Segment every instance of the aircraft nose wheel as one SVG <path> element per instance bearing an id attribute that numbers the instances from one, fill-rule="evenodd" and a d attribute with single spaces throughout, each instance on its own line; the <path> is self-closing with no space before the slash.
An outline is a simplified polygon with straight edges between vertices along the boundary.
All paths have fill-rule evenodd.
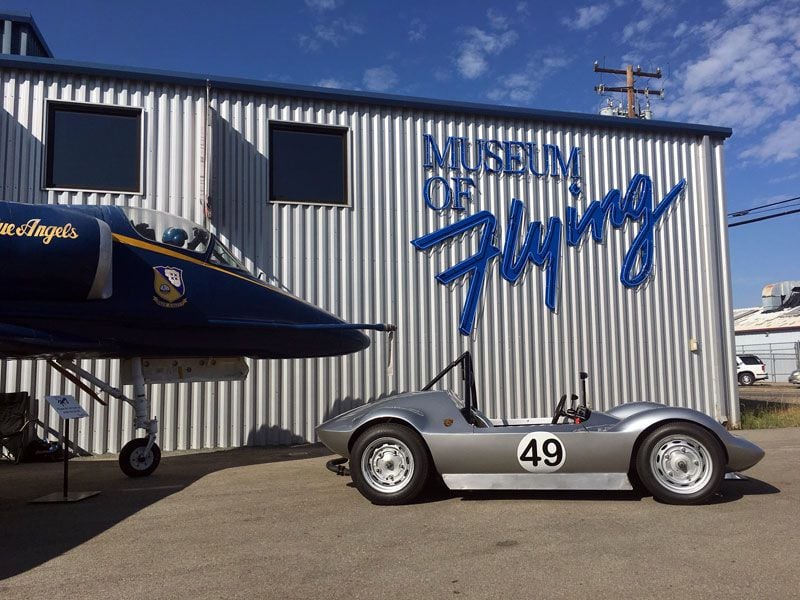
<path id="1" fill-rule="evenodd" d="M 125 445 L 122 449 L 119 456 L 119 464 L 122 471 L 129 477 L 139 477 L 148 476 L 153 473 L 160 463 L 161 453 L 159 446 L 155 443 L 147 450 L 148 438 L 138 438 L 132 440 Z"/>

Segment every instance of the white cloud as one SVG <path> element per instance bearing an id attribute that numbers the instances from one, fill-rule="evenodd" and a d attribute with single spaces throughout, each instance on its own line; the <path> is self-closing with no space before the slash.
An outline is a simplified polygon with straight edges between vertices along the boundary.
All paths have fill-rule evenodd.
<path id="1" fill-rule="evenodd" d="M 363 83 L 365 88 L 372 91 L 385 91 L 394 87 L 398 82 L 398 76 L 392 67 L 388 66 L 383 66 L 366 69 L 364 73 L 363 78 Z"/>
<path id="2" fill-rule="evenodd" d="M 453 75 L 451 70 L 441 67 L 436 67 L 432 69 L 432 74 L 435 80 L 439 82 L 447 82 L 452 80 Z"/>
<path id="3" fill-rule="evenodd" d="M 718 27 L 707 41 L 707 49 L 699 58 L 690 61 L 681 68 L 681 80 L 676 102 L 669 104 L 667 112 L 670 117 L 686 116 L 692 119 L 735 125 L 743 129 L 753 129 L 782 114 L 800 101 L 800 76 L 786 65 L 800 58 L 800 46 L 794 32 L 800 30 L 800 9 L 792 12 L 772 10 L 750 15 L 744 22 L 729 28 Z"/>
<path id="4" fill-rule="evenodd" d="M 770 133 L 758 144 L 741 153 L 740 157 L 744 159 L 751 158 L 762 161 L 773 160 L 778 162 L 800 158 L 800 115 L 792 119 L 783 121 L 775 130 Z"/>
<path id="5" fill-rule="evenodd" d="M 488 57 L 498 54 L 516 42 L 518 38 L 517 32 L 509 28 L 507 19 L 490 9 L 487 14 L 491 27 L 496 31 L 486 31 L 477 27 L 470 27 L 464 30 L 464 38 L 459 47 L 455 62 L 459 74 L 465 79 L 475 79 L 486 73 L 489 68 Z"/>
<path id="6" fill-rule="evenodd" d="M 755 12 L 740 11 L 723 15 L 720 19 L 692 27 L 688 34 L 702 41 L 702 52 L 675 70 L 677 82 L 664 111 L 665 118 L 732 126 L 747 142 L 751 139 L 762 140 L 740 154 L 741 158 L 759 160 L 790 160 L 800 156 L 800 119 L 797 115 L 800 102 L 800 5 L 791 1 L 766 6 Z"/>
<path id="7" fill-rule="evenodd" d="M 800 172 L 796 172 L 788 175 L 770 178 L 768 181 L 768 183 L 772 184 L 785 182 L 794 180 L 800 178 Z"/>
<path id="8" fill-rule="evenodd" d="M 314 26 L 310 34 L 301 34 L 298 38 L 298 43 L 304 50 L 311 51 L 319 50 L 323 45 L 328 44 L 337 47 L 356 35 L 364 35 L 365 29 L 359 22 L 343 19 L 336 19 L 328 23 L 320 23 Z"/>
<path id="9" fill-rule="evenodd" d="M 764 0 L 725 0 L 725 3 L 728 8 L 734 10 L 751 10 L 763 4 Z"/>
<path id="10" fill-rule="evenodd" d="M 305 4 L 310 8 L 314 10 L 320 11 L 333 10 L 338 6 L 339 2 L 338 0 L 305 0 Z"/>
<path id="11" fill-rule="evenodd" d="M 645 34 L 650 31 L 655 23 L 655 19 L 642 18 L 627 24 L 623 29 L 623 33 L 622 38 L 623 42 L 627 42 Z"/>
<path id="12" fill-rule="evenodd" d="M 491 7 L 487 12 L 487 18 L 492 29 L 501 30 L 509 29 L 509 24 L 508 18 L 503 15 Z"/>
<path id="13" fill-rule="evenodd" d="M 428 26 L 425 22 L 418 18 L 414 18 L 411 22 L 409 26 L 408 37 L 409 41 L 416 42 L 424 39 Z"/>
<path id="14" fill-rule="evenodd" d="M 333 88 L 342 88 L 347 87 L 345 83 L 341 80 L 336 78 L 323 78 L 314 84 L 320 87 Z"/>
<path id="15" fill-rule="evenodd" d="M 543 81 L 552 73 L 569 65 L 572 60 L 564 55 L 549 55 L 544 57 L 538 56 L 531 59 L 523 69 L 498 78 L 493 86 L 486 94 L 488 99 L 497 103 L 506 103 L 514 105 L 530 104 Z"/>
<path id="16" fill-rule="evenodd" d="M 580 30 L 587 30 L 603 22 L 606 18 L 610 10 L 608 4 L 598 4 L 578 8 L 576 16 L 569 18 L 562 19 L 562 23 L 571 29 Z"/>

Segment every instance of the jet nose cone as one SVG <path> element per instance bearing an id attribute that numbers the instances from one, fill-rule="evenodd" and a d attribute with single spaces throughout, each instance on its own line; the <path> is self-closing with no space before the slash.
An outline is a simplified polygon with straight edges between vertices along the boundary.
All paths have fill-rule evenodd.
<path id="1" fill-rule="evenodd" d="M 296 358 L 337 356 L 357 352 L 366 348 L 370 345 L 370 338 L 350 324 L 338 320 L 334 323 L 315 323 L 297 324 L 286 337 L 283 350 Z"/>
<path id="2" fill-rule="evenodd" d="M 361 331 L 354 329 L 349 330 L 339 330 L 338 335 L 341 342 L 342 354 L 356 352 L 368 348 L 371 342 L 370 338 Z"/>
<path id="3" fill-rule="evenodd" d="M 286 321 L 286 335 L 282 341 L 285 346 L 280 350 L 294 357 L 320 357 L 344 355 L 357 352 L 370 346 L 370 338 L 363 333 L 364 326 L 347 322 L 319 307 L 296 298 L 284 298 L 287 302 L 286 311 L 281 319 Z"/>

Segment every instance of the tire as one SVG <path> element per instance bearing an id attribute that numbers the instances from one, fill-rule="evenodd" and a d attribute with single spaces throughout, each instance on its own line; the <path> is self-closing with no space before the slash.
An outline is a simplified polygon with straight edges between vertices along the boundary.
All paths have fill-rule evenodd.
<path id="1" fill-rule="evenodd" d="M 159 446 L 154 443 L 149 452 L 144 452 L 147 445 L 147 438 L 139 438 L 131 440 L 122 449 L 119 456 L 119 465 L 124 474 L 132 478 L 148 476 L 152 474 L 159 465 L 161 457 L 161 452 Z"/>
<path id="2" fill-rule="evenodd" d="M 362 495 L 376 505 L 395 505 L 409 503 L 418 497 L 426 487 L 430 473 L 430 460 L 426 446 L 418 434 L 407 426 L 390 423 L 383 423 L 369 428 L 358 437 L 353 446 L 350 461 L 350 473 L 356 487 Z"/>
<path id="3" fill-rule="evenodd" d="M 661 426 L 649 433 L 640 446 L 636 458 L 636 471 L 643 484 L 657 500 L 670 504 L 698 504 L 707 501 L 717 490 L 723 478 L 726 460 L 722 446 L 713 434 L 696 424 L 684 422 L 673 422 Z"/>
<path id="4" fill-rule="evenodd" d="M 748 386 L 753 384 L 755 379 L 752 373 L 744 372 L 739 374 L 738 379 L 740 385 Z"/>

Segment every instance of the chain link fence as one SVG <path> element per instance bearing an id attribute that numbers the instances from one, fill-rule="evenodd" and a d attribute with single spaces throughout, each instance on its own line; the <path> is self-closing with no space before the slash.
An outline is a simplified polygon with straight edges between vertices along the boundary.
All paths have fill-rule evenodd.
<path id="1" fill-rule="evenodd" d="M 762 344 L 752 344 L 736 345 L 736 354 L 753 354 L 757 356 L 765 363 L 769 377 L 768 381 L 780 383 L 786 383 L 791 372 L 800 368 L 800 342 L 784 342 L 786 343 Z"/>

